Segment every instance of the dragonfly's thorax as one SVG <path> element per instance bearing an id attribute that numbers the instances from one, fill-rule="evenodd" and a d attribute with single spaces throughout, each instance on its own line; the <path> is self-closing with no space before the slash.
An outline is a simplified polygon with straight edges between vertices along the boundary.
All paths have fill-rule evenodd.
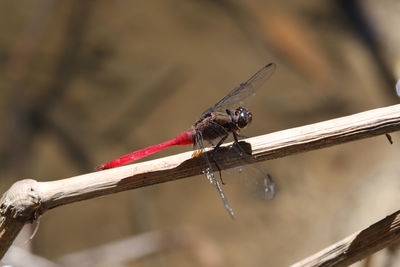
<path id="1" fill-rule="evenodd" d="M 252 114 L 246 108 L 240 107 L 235 110 L 227 110 L 224 112 L 217 111 L 206 114 L 201 118 L 194 124 L 194 131 L 197 133 L 201 133 L 202 138 L 205 140 L 212 140 L 221 137 L 225 136 L 230 133 L 237 132 L 242 128 L 246 127 L 250 123 L 252 119 Z"/>

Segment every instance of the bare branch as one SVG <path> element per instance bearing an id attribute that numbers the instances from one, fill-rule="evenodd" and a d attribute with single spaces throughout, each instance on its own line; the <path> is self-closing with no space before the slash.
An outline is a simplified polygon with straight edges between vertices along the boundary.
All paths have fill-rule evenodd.
<path id="1" fill-rule="evenodd" d="M 293 267 L 330 266 L 347 266 L 356 262 L 388 246 L 398 243 L 400 236 L 400 210 L 391 215 L 363 230 L 353 234 L 342 240 L 301 261 L 291 266 Z"/>
<path id="2" fill-rule="evenodd" d="M 200 156 L 193 158 L 191 151 L 181 154 L 104 171 L 91 173 L 61 180 L 46 182 L 37 182 L 33 180 L 23 180 L 16 183 L 4 194 L 0 204 L 0 256 L 4 254 L 16 236 L 23 224 L 34 221 L 38 216 L 48 210 L 58 206 L 109 194 L 197 175 L 202 173 L 205 166 Z M 252 153 L 257 160 L 266 160 L 334 145 L 358 139 L 389 133 L 400 129 L 400 104 L 368 111 L 349 116 L 251 138 L 240 143 L 244 149 Z M 222 150 L 224 161 L 218 164 L 224 169 L 237 166 L 243 164 L 234 149 L 230 148 L 229 144 Z"/>
<path id="3" fill-rule="evenodd" d="M 16 246 L 11 246 L 9 250 L 7 252 L 2 260 L 2 266 L 16 266 L 47 267 L 62 267 L 62 266 L 47 259 L 31 253 L 28 250 L 20 248 Z"/>
<path id="4" fill-rule="evenodd" d="M 119 266 L 124 265 L 124 263 L 141 260 L 143 258 L 162 251 L 173 249 L 178 249 L 187 254 L 197 263 L 196 266 L 206 266 L 211 267 L 226 266 L 220 250 L 213 240 L 209 239 L 202 233 L 191 227 L 179 225 L 172 229 L 161 231 L 148 232 L 122 239 L 88 249 L 62 256 L 56 262 L 63 266 L 96 266 L 100 265 Z"/>
<path id="5" fill-rule="evenodd" d="M 84 250 L 61 257 L 58 261 L 62 266 L 93 266 L 100 265 L 105 263 L 111 266 L 116 265 L 121 265 L 125 262 L 139 259 L 143 257 L 163 250 L 176 245 L 174 241 L 173 236 L 169 237 L 167 233 L 155 232 L 147 232 L 139 235 L 116 241 L 93 248 Z"/>

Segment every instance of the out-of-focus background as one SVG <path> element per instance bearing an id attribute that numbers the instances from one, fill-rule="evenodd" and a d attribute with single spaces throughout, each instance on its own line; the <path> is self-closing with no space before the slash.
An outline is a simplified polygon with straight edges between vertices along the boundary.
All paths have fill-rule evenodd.
<path id="1" fill-rule="evenodd" d="M 253 124 L 242 134 L 253 136 L 325 120 L 397 103 L 395 83 L 400 74 L 400 2 L 392 0 L 369 1 L 236 1 L 232 0 L 198 1 L 173 0 L 169 1 L 87 0 L 0 1 L 0 128 L 0 188 L 2 193 L 16 181 L 23 178 L 51 181 L 91 172 L 95 166 L 137 149 L 167 140 L 188 129 L 201 113 L 265 64 L 275 62 L 278 68 L 266 85 L 259 89 L 251 107 L 254 114 Z M 288 266 L 399 209 L 400 135 L 393 133 L 393 145 L 383 136 L 287 157 L 262 163 L 272 174 L 278 186 L 277 198 L 267 202 L 252 198 L 233 177 L 227 177 L 225 190 L 238 216 L 234 222 L 227 215 L 215 190 L 202 175 L 60 207 L 45 214 L 41 219 L 37 234 L 31 242 L 26 242 L 36 226 L 28 226 L 14 244 L 43 258 L 37 266 L 47 266 L 44 260 L 68 266 Z M 398 266 L 397 248 L 382 251 L 356 266 Z M 190 147 L 179 147 L 154 155 L 150 159 L 190 150 Z M 22 260 L 24 253 L 14 249 L 16 257 L 6 256 L 7 261 Z M 99 246 L 107 249 L 91 254 Z"/>

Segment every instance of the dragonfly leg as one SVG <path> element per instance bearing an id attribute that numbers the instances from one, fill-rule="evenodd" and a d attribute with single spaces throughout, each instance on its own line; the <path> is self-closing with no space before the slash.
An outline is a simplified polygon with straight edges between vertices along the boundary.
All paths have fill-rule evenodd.
<path id="1" fill-rule="evenodd" d="M 221 168 L 218 162 L 215 158 L 215 151 L 216 153 L 215 149 L 212 154 L 212 158 L 218 170 L 220 179 L 222 184 L 225 185 L 225 183 L 223 179 L 222 178 L 222 173 Z"/>
<path id="2" fill-rule="evenodd" d="M 235 142 L 235 143 L 239 143 L 238 136 L 238 134 L 234 131 L 232 131 L 232 134 L 234 138 Z"/>
<path id="3" fill-rule="evenodd" d="M 243 155 L 243 154 L 248 156 L 253 157 L 251 154 L 251 153 L 246 152 L 240 145 L 238 138 L 238 134 L 237 133 L 233 131 L 232 134 L 234 138 L 235 141 L 233 145 L 239 150 L 239 154 L 242 155 Z"/>
<path id="4" fill-rule="evenodd" d="M 226 135 L 221 138 L 221 139 L 214 148 L 214 149 L 218 149 L 228 137 L 229 135 L 230 134 L 226 134 Z"/>
<path id="5" fill-rule="evenodd" d="M 222 144 L 227 138 L 230 135 L 228 134 L 224 135 L 214 148 L 213 152 L 212 153 L 212 157 L 215 164 L 218 169 L 220 178 L 222 184 L 225 185 L 225 183 L 222 178 L 222 175 L 221 168 L 217 160 L 216 159 L 215 155 L 218 150 Z"/>
<path id="6" fill-rule="evenodd" d="M 249 154 L 247 153 L 246 153 L 240 145 L 239 142 L 238 138 L 238 134 L 234 131 L 233 130 L 232 134 L 234 138 L 234 145 L 237 145 L 238 149 L 239 147 L 240 153 L 241 154 Z"/>

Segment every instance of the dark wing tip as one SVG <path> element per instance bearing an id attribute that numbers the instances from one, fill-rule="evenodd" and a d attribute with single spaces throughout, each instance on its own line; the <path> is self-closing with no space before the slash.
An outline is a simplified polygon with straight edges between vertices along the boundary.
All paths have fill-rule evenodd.
<path id="1" fill-rule="evenodd" d="M 275 63 L 272 62 L 268 64 L 264 67 L 266 68 L 270 68 L 274 70 L 278 67 L 277 66 Z"/>

